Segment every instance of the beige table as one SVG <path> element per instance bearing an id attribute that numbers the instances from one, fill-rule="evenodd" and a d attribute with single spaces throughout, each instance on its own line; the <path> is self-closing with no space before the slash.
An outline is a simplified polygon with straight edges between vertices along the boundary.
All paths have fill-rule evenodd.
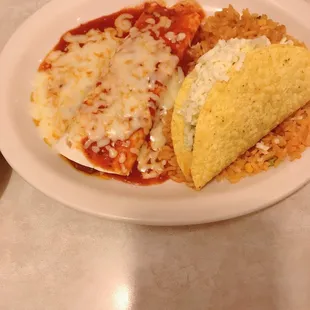
<path id="1" fill-rule="evenodd" d="M 12 172 L 6 162 L 0 158 L 0 310 L 123 310 L 127 309 L 148 310 L 201 310 L 213 309 L 252 310 L 305 310 L 310 308 L 310 185 L 278 205 L 253 215 L 217 224 L 182 228 L 150 228 L 112 222 L 85 215 L 65 207 L 45 196 L 24 182 L 16 173 Z M 0 46 L 2 46 L 16 27 L 30 14 L 47 1 L 31 0 L 0 0 Z"/>

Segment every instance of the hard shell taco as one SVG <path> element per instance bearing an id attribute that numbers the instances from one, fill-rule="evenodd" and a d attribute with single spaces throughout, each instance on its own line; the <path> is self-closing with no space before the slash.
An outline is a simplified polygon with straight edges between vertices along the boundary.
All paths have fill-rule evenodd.
<path id="1" fill-rule="evenodd" d="M 280 44 L 272 45 L 266 37 L 261 37 L 253 40 L 235 39 L 227 41 L 220 41 L 216 47 L 201 57 L 192 73 L 187 77 L 180 91 L 176 103 L 172 123 L 172 135 L 175 151 L 179 165 L 187 179 L 192 178 L 196 189 L 201 188 L 273 129 L 310 100 L 310 53 L 306 48 Z"/>

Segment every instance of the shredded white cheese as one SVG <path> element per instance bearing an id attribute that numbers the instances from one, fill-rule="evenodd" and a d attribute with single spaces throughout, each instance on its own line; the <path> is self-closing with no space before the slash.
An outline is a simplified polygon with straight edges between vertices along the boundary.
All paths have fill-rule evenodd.
<path id="1" fill-rule="evenodd" d="M 102 148 L 110 144 L 110 140 L 108 139 L 104 139 L 104 138 L 98 141 L 97 142 L 97 146 L 100 148 Z M 85 143 L 84 147 L 87 149 L 87 147 Z M 92 140 L 87 140 L 90 141 Z"/>
<path id="2" fill-rule="evenodd" d="M 97 146 L 92 146 L 92 151 L 95 153 L 99 153 L 100 152 L 100 148 Z"/>
<path id="3" fill-rule="evenodd" d="M 153 18 L 149 18 L 145 20 L 147 21 L 146 22 L 153 25 L 155 24 L 155 20 Z"/>
<path id="4" fill-rule="evenodd" d="M 106 150 L 107 149 L 109 153 L 109 157 L 112 158 L 112 159 L 117 157 L 118 153 L 115 149 L 116 148 L 114 148 L 110 146 L 106 146 Z"/>
<path id="5" fill-rule="evenodd" d="M 179 33 L 176 38 L 176 40 L 177 42 L 182 41 L 186 38 L 186 34 L 184 33 Z"/>
<path id="6" fill-rule="evenodd" d="M 280 40 L 280 44 L 289 45 L 294 45 L 294 42 L 293 41 L 288 39 L 287 37 L 283 37 L 281 41 Z"/>
<path id="7" fill-rule="evenodd" d="M 129 31 L 132 26 L 132 22 L 129 20 L 133 18 L 134 17 L 130 14 L 124 13 L 126 14 L 121 14 L 121 15 L 117 17 L 114 23 L 116 28 L 119 29 L 124 32 L 129 32 Z"/>
<path id="8" fill-rule="evenodd" d="M 195 70 L 197 77 L 191 88 L 188 98 L 185 102 L 181 112 L 183 115 L 185 122 L 184 136 L 185 138 L 185 146 L 190 150 L 192 150 L 194 139 L 195 128 L 197 123 L 199 114 L 202 107 L 206 101 L 208 94 L 217 81 L 223 81 L 227 82 L 229 78 L 228 72 L 233 68 L 238 71 L 241 69 L 247 53 L 257 48 L 264 47 L 271 44 L 267 37 L 263 36 L 255 39 L 231 39 L 227 41 L 220 40 L 216 46 L 201 57 L 198 62 L 194 70 Z"/>
<path id="9" fill-rule="evenodd" d="M 177 35 L 173 32 L 167 32 L 165 35 L 166 38 L 173 43 L 176 43 L 177 39 L 176 41 Z"/>
<path id="10" fill-rule="evenodd" d="M 270 147 L 266 145 L 262 142 L 260 142 L 256 144 L 256 148 L 264 152 L 267 152 L 270 148 Z"/>
<path id="11" fill-rule="evenodd" d="M 291 120 L 302 120 L 303 118 L 303 116 L 302 115 L 298 115 L 300 116 L 292 117 Z"/>
<path id="12" fill-rule="evenodd" d="M 157 161 L 159 151 L 153 151 L 152 149 L 148 148 L 148 144 L 144 144 L 141 149 L 138 158 L 138 170 L 143 173 L 142 174 L 144 179 L 148 179 L 157 177 L 159 175 L 163 172 L 164 168 L 164 167 L 161 162 Z"/>
<path id="13" fill-rule="evenodd" d="M 126 155 L 123 153 L 121 153 L 119 157 L 119 163 L 121 164 L 125 163 L 126 159 Z"/>

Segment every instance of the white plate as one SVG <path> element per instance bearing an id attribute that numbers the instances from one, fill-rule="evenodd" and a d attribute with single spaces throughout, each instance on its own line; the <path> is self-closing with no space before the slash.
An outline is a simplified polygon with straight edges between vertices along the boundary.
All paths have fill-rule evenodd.
<path id="1" fill-rule="evenodd" d="M 125 6 L 137 3 L 133 0 L 115 0 L 111 1 L 93 0 L 54 0 L 27 20 L 13 36 L 3 51 L 0 60 L 0 117 L 1 151 L 13 168 L 28 182 L 47 195 L 67 205 L 82 211 L 100 216 L 146 224 L 161 225 L 175 225 L 201 223 L 222 220 L 250 213 L 268 206 L 288 196 L 310 180 L 310 151 L 305 152 L 301 160 L 283 164 L 278 168 L 244 180 L 236 185 L 225 183 L 212 183 L 201 192 L 197 193 L 183 185 L 170 182 L 160 185 L 148 187 L 137 187 L 114 181 L 107 181 L 84 175 L 76 171 L 57 156 L 41 141 L 29 115 L 28 108 L 32 81 L 39 62 L 54 45 L 65 31 L 83 22 L 118 10 Z M 310 45 L 310 19 L 310 6 L 300 0 L 205 0 L 201 2 L 209 13 L 213 12 L 231 3 L 239 10 L 248 7 L 254 12 L 267 14 L 274 19 L 286 24 L 289 32 Z"/>

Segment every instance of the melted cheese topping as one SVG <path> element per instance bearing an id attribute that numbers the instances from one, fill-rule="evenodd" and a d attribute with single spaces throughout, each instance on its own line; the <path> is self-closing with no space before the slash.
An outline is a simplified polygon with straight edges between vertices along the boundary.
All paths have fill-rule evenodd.
<path id="1" fill-rule="evenodd" d="M 115 21 L 115 25 L 118 35 L 118 36 L 122 37 L 124 35 L 124 31 L 127 34 L 132 26 L 132 24 L 130 20 L 134 17 L 130 14 L 124 13 L 117 17 Z"/>
<path id="2" fill-rule="evenodd" d="M 144 179 L 156 178 L 162 174 L 166 165 L 166 161 L 160 161 L 158 158 L 159 153 L 166 143 L 166 136 L 164 132 L 165 122 L 165 117 L 168 111 L 172 109 L 177 95 L 182 83 L 184 79 L 184 75 L 182 69 L 179 67 L 176 73 L 172 77 L 170 81 L 167 85 L 167 89 L 161 95 L 156 113 L 153 127 L 150 133 L 150 143 L 146 142 L 144 144 L 142 147 L 138 157 L 138 170 L 141 172 Z"/>
<path id="3" fill-rule="evenodd" d="M 115 27 L 120 29 L 125 32 L 129 32 L 130 28 L 132 27 L 132 23 L 130 21 L 133 17 L 133 15 L 125 13 L 126 14 L 121 14 L 115 21 Z"/>
<path id="4" fill-rule="evenodd" d="M 179 60 L 178 57 L 171 54 L 171 50 L 161 38 L 154 38 L 148 28 L 141 31 L 134 27 L 130 31 L 130 36 L 127 38 L 114 56 L 110 64 L 109 71 L 104 77 L 96 88 L 86 99 L 80 110 L 76 121 L 70 131 L 70 138 L 75 143 L 80 143 L 82 137 L 87 136 L 90 141 L 95 142 L 99 142 L 103 139 L 108 139 L 112 142 L 127 140 L 138 129 L 143 128 L 147 135 L 152 126 L 152 119 L 149 108 L 157 104 L 160 98 L 156 95 L 156 91 L 159 85 L 165 85 L 172 75 Z"/>
<path id="5" fill-rule="evenodd" d="M 173 32 L 169 32 L 167 33 L 166 33 L 165 37 L 170 41 L 173 43 L 179 42 L 185 39 L 186 38 L 186 34 L 184 33 L 179 33 L 177 34 Z"/>
<path id="6" fill-rule="evenodd" d="M 190 150 L 192 150 L 194 139 L 194 134 L 200 111 L 206 101 L 208 94 L 216 82 L 223 81 L 227 82 L 229 78 L 228 72 L 233 69 L 239 71 L 242 67 L 247 53 L 258 48 L 267 46 L 271 44 L 267 37 L 263 36 L 255 39 L 231 39 L 227 41 L 220 40 L 216 46 L 201 57 L 194 69 L 197 77 L 192 85 L 189 95 L 183 106 L 182 112 L 185 122 L 184 134 L 185 140 L 185 146 Z"/>
<path id="7" fill-rule="evenodd" d="M 164 132 L 163 132 L 165 117 L 168 111 L 172 109 L 177 95 L 180 88 L 184 79 L 184 75 L 182 70 L 179 66 L 177 73 L 175 73 L 167 85 L 167 89 L 161 95 L 159 102 L 158 108 L 156 111 L 156 113 L 153 127 L 150 133 L 151 148 L 155 151 L 160 150 L 166 143 L 166 138 Z"/>
<path id="8" fill-rule="evenodd" d="M 138 157 L 138 170 L 141 172 L 144 179 L 149 179 L 158 177 L 164 170 L 164 166 L 162 162 L 160 162 L 157 160 L 159 153 L 159 151 L 154 151 L 150 148 L 148 146 L 146 142 L 142 147 L 140 151 L 140 153 Z"/>
<path id="9" fill-rule="evenodd" d="M 69 144 L 68 146 L 67 140 L 66 133 L 62 138 L 61 137 L 55 146 L 56 147 L 58 152 L 65 157 L 79 164 L 90 168 L 95 169 L 100 172 L 104 172 L 106 171 L 99 166 L 94 165 L 84 154 L 80 149 L 76 148 L 71 148 Z"/>
<path id="10" fill-rule="evenodd" d="M 64 40 L 68 43 L 67 51 L 52 51 L 45 60 L 44 65 L 45 69 L 38 72 L 35 79 L 32 97 L 31 113 L 33 118 L 38 126 L 41 135 L 48 144 L 53 145 L 62 137 L 66 130 L 89 91 L 94 88 L 100 75 L 107 71 L 109 62 L 111 58 L 120 44 L 120 39 L 115 37 L 116 31 L 113 29 L 107 29 L 103 32 L 96 30 L 90 30 L 86 35 L 72 35 L 69 33 L 64 36 Z"/>

